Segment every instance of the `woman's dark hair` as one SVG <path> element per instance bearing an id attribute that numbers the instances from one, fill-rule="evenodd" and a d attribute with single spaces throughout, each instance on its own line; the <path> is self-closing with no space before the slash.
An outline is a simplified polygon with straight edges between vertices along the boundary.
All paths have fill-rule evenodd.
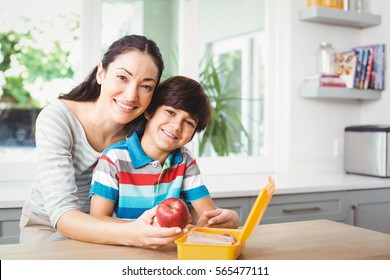
<path id="1" fill-rule="evenodd" d="M 146 54 L 149 54 L 152 58 L 158 69 L 158 76 L 157 85 L 159 82 L 164 69 L 164 65 L 161 53 L 155 42 L 143 36 L 137 35 L 129 35 L 121 38 L 113 43 L 103 57 L 102 62 L 103 69 L 106 70 L 110 63 L 112 63 L 118 56 L 131 51 L 139 51 Z M 58 98 L 63 99 L 77 101 L 92 101 L 97 100 L 100 94 L 100 86 L 97 82 L 96 75 L 98 67 L 96 66 L 88 76 L 86 80 L 66 94 L 62 95 Z"/>
<path id="2" fill-rule="evenodd" d="M 197 126 L 195 131 L 199 132 L 203 130 L 211 119 L 211 106 L 209 98 L 200 84 L 196 81 L 190 78 L 182 76 L 174 76 L 162 82 L 158 85 L 152 98 L 151 102 L 146 111 L 152 117 L 158 108 L 163 105 L 173 107 L 173 108 L 182 110 L 188 113 L 197 120 Z"/>

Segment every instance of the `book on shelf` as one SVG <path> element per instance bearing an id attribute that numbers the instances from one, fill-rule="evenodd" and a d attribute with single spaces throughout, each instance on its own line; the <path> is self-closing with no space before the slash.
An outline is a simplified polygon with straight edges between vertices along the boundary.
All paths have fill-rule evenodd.
<path id="1" fill-rule="evenodd" d="M 345 83 L 347 88 L 352 88 L 354 87 L 354 83 L 355 75 L 357 64 L 357 58 L 355 52 L 352 50 L 349 51 L 338 53 L 336 59 L 337 63 L 336 68 L 336 72 Z"/>
<path id="2" fill-rule="evenodd" d="M 364 48 L 362 50 L 363 54 L 361 64 L 361 72 L 360 74 L 358 87 L 359 89 L 363 89 L 363 85 L 365 77 L 367 65 L 368 57 L 369 53 L 368 49 Z"/>
<path id="3" fill-rule="evenodd" d="M 347 87 L 351 87 L 351 76 L 353 76 L 353 88 L 361 89 L 365 89 L 384 90 L 385 86 L 384 82 L 385 68 L 385 44 L 371 44 L 373 45 L 361 46 L 354 48 L 350 51 L 345 52 L 337 54 L 337 58 L 340 58 L 351 51 L 355 54 L 356 62 L 354 73 L 350 74 L 350 76 L 344 75 L 338 72 L 342 78 L 346 80 L 347 84 Z M 340 61 L 337 69 L 341 70 L 344 66 Z"/>
<path id="4" fill-rule="evenodd" d="M 367 61 L 367 66 L 364 83 L 363 86 L 364 89 L 368 89 L 370 84 L 370 79 L 371 81 L 373 67 L 375 51 L 376 46 L 374 45 L 372 45 L 368 50 L 369 53 Z"/>
<path id="5" fill-rule="evenodd" d="M 385 68 L 386 62 L 385 45 L 383 44 L 377 44 L 375 50 L 373 66 L 373 69 L 371 75 L 371 80 L 369 89 L 370 88 L 380 90 L 384 90 L 385 88 Z"/>
<path id="6" fill-rule="evenodd" d="M 346 84 L 344 80 L 341 79 L 339 75 L 314 75 L 312 76 L 308 76 L 304 78 L 303 85 L 305 87 L 339 87 L 346 88 Z"/>
<path id="7" fill-rule="evenodd" d="M 359 48 L 358 48 L 353 49 L 353 50 L 355 54 L 357 59 L 356 63 L 356 67 L 354 75 L 354 81 L 353 88 L 359 88 L 359 82 L 361 73 L 363 57 L 363 51 Z"/>

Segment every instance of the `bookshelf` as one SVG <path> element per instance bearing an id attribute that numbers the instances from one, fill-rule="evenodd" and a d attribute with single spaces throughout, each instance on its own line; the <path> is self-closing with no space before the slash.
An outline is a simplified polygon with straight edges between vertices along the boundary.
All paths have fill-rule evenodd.
<path id="1" fill-rule="evenodd" d="M 381 16 L 367 13 L 361 13 L 339 9 L 320 7 L 314 6 L 299 11 L 299 19 L 302 21 L 317 23 L 361 29 L 376 26 L 381 24 Z M 354 89 L 334 87 L 326 87 L 306 86 L 304 85 L 299 88 L 299 96 L 303 98 L 327 100 L 360 100 L 364 101 L 377 100 L 381 98 L 381 90 L 363 89 Z"/>
<path id="2" fill-rule="evenodd" d="M 314 6 L 314 7 L 307 8 L 299 11 L 299 19 L 303 21 L 341 26 L 361 29 L 374 26 L 381 24 L 381 16 L 372 14 L 364 13 L 360 13 L 352 11 L 348 11 L 339 9 L 319 7 Z"/>
<path id="3" fill-rule="evenodd" d="M 359 100 L 367 101 L 372 100 L 377 100 L 381 98 L 381 91 L 376 90 L 364 89 L 352 89 L 333 87 L 323 87 L 303 86 L 299 88 L 299 96 L 305 98 L 329 99 Z"/>

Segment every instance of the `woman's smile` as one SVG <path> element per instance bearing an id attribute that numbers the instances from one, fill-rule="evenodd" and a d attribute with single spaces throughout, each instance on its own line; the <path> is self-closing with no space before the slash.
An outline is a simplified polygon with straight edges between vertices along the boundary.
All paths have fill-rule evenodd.
<path id="1" fill-rule="evenodd" d="M 126 104 L 115 99 L 115 102 L 120 108 L 130 111 L 138 108 L 138 106 L 131 104 Z"/>

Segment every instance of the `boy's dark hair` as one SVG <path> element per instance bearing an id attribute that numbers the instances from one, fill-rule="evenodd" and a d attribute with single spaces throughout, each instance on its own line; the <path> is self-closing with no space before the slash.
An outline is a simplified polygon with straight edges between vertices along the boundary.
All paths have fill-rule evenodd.
<path id="1" fill-rule="evenodd" d="M 211 118 L 211 107 L 209 98 L 200 84 L 196 81 L 190 78 L 182 76 L 174 76 L 160 83 L 157 87 L 153 96 L 150 104 L 146 111 L 152 117 L 158 108 L 163 105 L 172 107 L 176 109 L 182 110 L 190 114 L 193 118 L 197 120 L 197 126 L 195 129 L 196 133 L 202 131 L 208 124 Z"/>

